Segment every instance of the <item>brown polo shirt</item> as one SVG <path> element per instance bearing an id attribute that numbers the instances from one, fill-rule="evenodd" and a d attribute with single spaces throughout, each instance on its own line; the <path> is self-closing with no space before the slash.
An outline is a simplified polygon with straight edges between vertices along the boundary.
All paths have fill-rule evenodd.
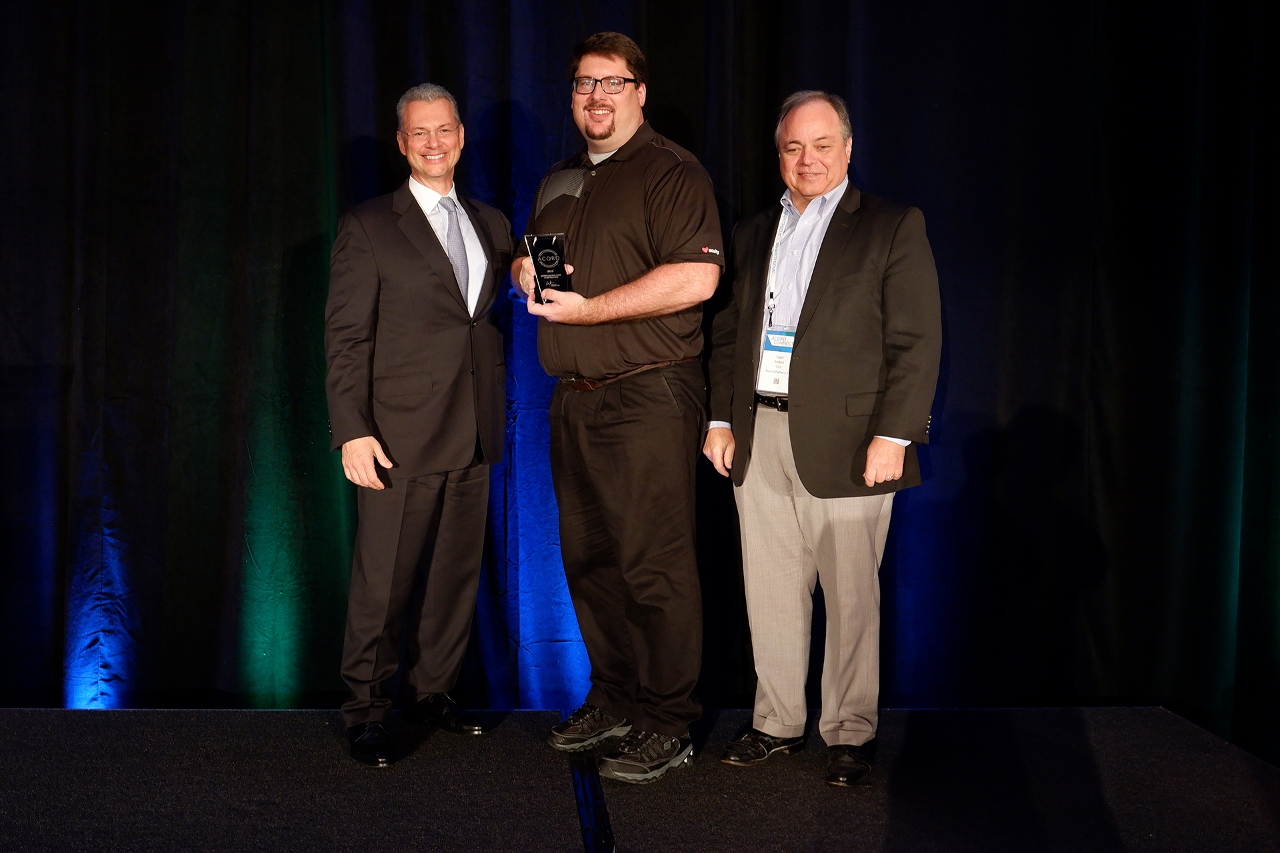
<path id="1" fill-rule="evenodd" d="M 692 154 L 657 134 L 646 121 L 626 144 L 607 160 L 593 166 L 585 153 L 557 164 L 551 171 L 583 167 L 583 185 L 579 196 L 562 195 L 546 203 L 528 227 L 528 233 L 565 233 L 566 261 L 573 266 L 572 290 L 590 298 L 632 281 L 662 264 L 690 262 L 725 264 L 718 212 L 709 175 Z M 698 356 L 703 348 L 700 305 L 651 319 L 585 326 L 539 322 L 539 353 L 542 366 L 552 377 L 604 379 L 650 364 Z"/>

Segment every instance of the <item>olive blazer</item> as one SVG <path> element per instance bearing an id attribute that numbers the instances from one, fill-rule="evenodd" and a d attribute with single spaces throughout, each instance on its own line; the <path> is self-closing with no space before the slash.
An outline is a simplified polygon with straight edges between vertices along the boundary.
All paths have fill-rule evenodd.
<path id="1" fill-rule="evenodd" d="M 921 211 L 866 194 L 849 185 L 832 217 L 817 258 L 798 323 L 789 375 L 789 432 L 799 478 L 810 493 L 821 498 L 882 494 L 921 483 L 915 444 L 928 442 L 931 406 L 938 376 L 941 347 L 941 314 L 936 270 Z M 709 350 L 712 420 L 731 422 L 736 446 L 731 475 L 739 486 L 750 463 L 755 411 L 754 392 L 758 368 L 769 262 L 781 210 L 780 202 L 736 227 L 725 280 L 732 293 L 714 318 Z M 902 479 L 867 488 L 862 479 L 868 443 L 876 434 L 909 440 Z"/>

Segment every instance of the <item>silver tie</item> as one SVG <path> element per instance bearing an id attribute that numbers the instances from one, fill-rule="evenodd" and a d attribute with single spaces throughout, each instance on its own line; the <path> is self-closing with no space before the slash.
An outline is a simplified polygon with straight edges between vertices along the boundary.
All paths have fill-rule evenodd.
<path id="1" fill-rule="evenodd" d="M 469 305 L 468 299 L 469 279 L 469 269 L 465 243 L 460 224 L 460 212 L 454 200 L 446 196 L 441 198 L 439 204 L 444 207 L 449 216 L 446 244 L 446 251 L 454 270 L 464 303 Z"/>

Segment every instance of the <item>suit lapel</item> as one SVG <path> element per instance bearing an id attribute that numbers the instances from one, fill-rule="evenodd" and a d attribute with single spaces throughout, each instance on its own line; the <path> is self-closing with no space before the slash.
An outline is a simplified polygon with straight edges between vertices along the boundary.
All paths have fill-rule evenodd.
<path id="1" fill-rule="evenodd" d="M 829 224 L 813 270 L 797 326 L 796 343 L 802 338 L 835 271 L 839 260 L 859 218 L 860 191 L 851 184 L 846 189 Z"/>
<path id="2" fill-rule="evenodd" d="M 459 197 L 473 228 L 481 243 L 486 261 L 486 272 L 482 282 L 481 290 L 477 298 L 475 316 L 480 316 L 487 310 L 495 291 L 498 274 L 495 265 L 497 254 L 487 227 L 484 224 L 479 210 L 471 200 Z"/>
<path id="3" fill-rule="evenodd" d="M 401 215 L 397 225 L 445 285 L 456 301 L 465 311 L 467 307 L 463 300 L 451 262 L 420 206 L 412 195 L 407 182 L 393 194 L 393 211 Z"/>

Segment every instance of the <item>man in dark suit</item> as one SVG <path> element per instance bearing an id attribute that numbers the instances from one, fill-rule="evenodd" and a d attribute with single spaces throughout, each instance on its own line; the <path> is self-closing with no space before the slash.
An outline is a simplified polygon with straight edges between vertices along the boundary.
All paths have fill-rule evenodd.
<path id="1" fill-rule="evenodd" d="M 852 131 L 844 101 L 825 92 L 804 91 L 784 101 L 775 138 L 786 192 L 778 204 L 737 227 L 730 252 L 731 297 L 714 321 L 710 353 L 711 419 L 703 451 L 722 475 L 732 476 L 740 516 L 745 589 L 758 682 L 752 728 L 727 747 L 723 762 L 746 767 L 803 747 L 812 594 L 819 579 L 825 593 L 827 621 L 819 731 L 828 746 L 827 782 L 836 785 L 859 784 L 870 774 L 877 720 L 879 637 L 879 570 L 895 491 L 921 483 L 915 444 L 926 442 L 939 365 L 942 330 L 936 271 L 920 211 L 863 193 L 848 183 Z"/>
<path id="2" fill-rule="evenodd" d="M 423 84 L 408 90 L 397 105 L 399 148 L 410 164 L 411 178 L 395 192 L 360 204 L 343 217 L 332 252 L 326 331 L 327 394 L 334 449 L 341 448 L 343 471 L 358 489 L 358 521 L 341 672 L 353 695 L 342 707 L 353 759 L 376 766 L 388 766 L 394 759 L 385 723 L 392 704 L 387 682 L 397 670 L 401 627 L 409 629 L 404 681 L 414 700 L 406 716 L 417 722 L 429 721 L 456 733 L 482 734 L 483 726 L 459 710 L 448 694 L 458 676 L 474 613 L 486 521 L 490 464 L 502 457 L 505 423 L 505 366 L 502 334 L 490 310 L 511 261 L 513 244 L 509 222 L 497 209 L 458 196 L 453 174 L 465 141 L 455 99 L 439 85 Z"/>

